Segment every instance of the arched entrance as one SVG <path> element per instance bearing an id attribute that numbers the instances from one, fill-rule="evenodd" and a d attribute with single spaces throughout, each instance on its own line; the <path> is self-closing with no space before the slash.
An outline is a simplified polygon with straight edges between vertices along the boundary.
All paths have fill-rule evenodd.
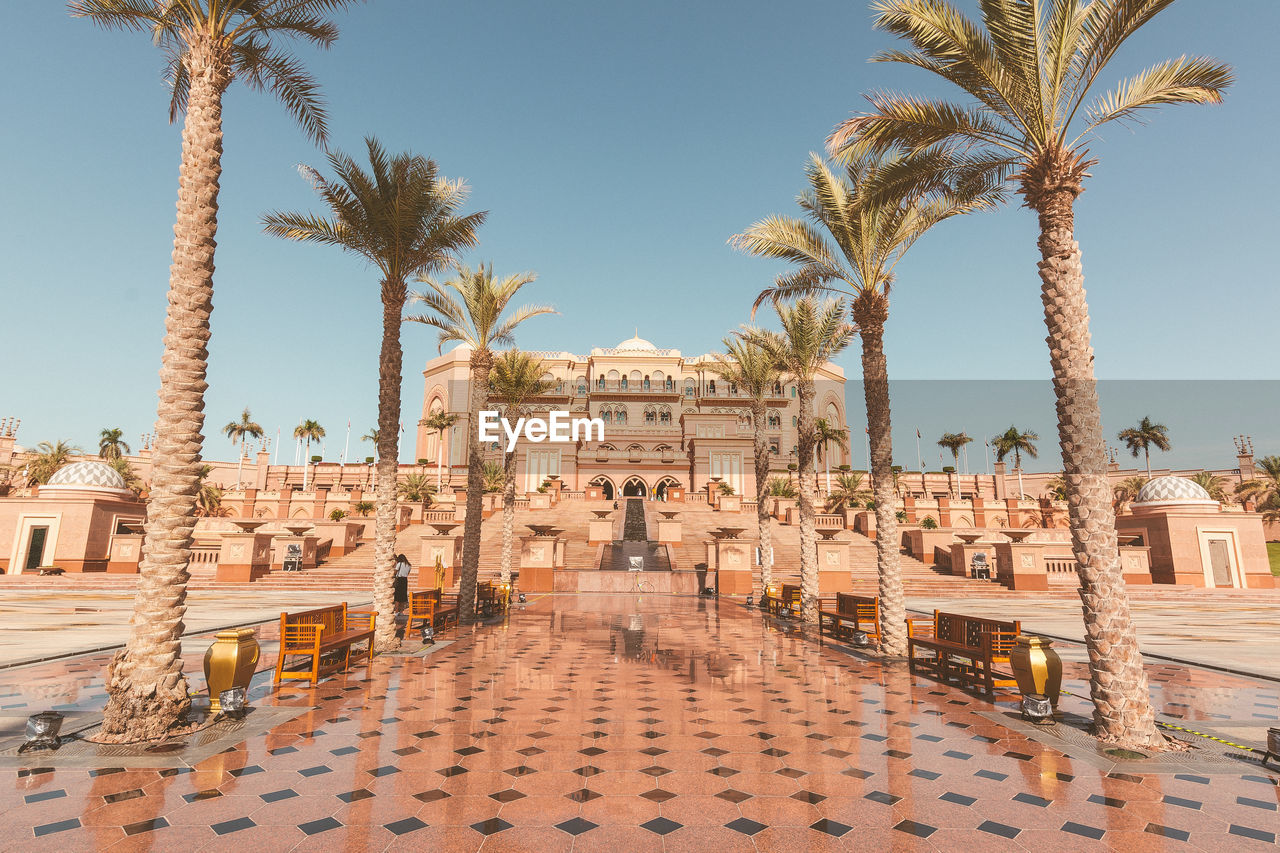
<path id="1" fill-rule="evenodd" d="M 615 489 L 613 483 L 606 477 L 601 475 L 592 479 L 589 484 L 591 486 L 601 487 L 604 500 L 613 500 L 615 496 Z"/>
<path id="2" fill-rule="evenodd" d="M 625 497 L 639 497 L 643 498 L 648 496 L 648 488 L 642 479 L 637 476 L 633 476 L 624 483 L 621 494 Z"/>
<path id="3" fill-rule="evenodd" d="M 659 500 L 666 500 L 666 492 L 668 488 L 680 488 L 680 483 L 674 477 L 663 477 L 657 484 L 654 491 L 655 497 Z"/>

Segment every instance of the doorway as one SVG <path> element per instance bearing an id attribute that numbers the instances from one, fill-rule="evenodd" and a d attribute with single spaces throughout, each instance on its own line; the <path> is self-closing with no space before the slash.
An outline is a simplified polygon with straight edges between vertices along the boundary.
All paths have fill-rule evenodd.
<path id="1" fill-rule="evenodd" d="M 1232 576 L 1229 542 L 1224 539 L 1208 539 L 1208 548 L 1212 580 L 1215 587 L 1234 587 Z"/>
<path id="2" fill-rule="evenodd" d="M 624 483 L 622 494 L 625 497 L 638 497 L 642 498 L 647 497 L 648 491 L 647 487 L 643 480 L 638 477 L 632 477 Z"/>
<path id="3" fill-rule="evenodd" d="M 49 531 L 48 526 L 35 526 L 30 529 L 27 549 L 23 565 L 23 571 L 31 571 L 39 568 L 44 565 L 43 559 Z"/>

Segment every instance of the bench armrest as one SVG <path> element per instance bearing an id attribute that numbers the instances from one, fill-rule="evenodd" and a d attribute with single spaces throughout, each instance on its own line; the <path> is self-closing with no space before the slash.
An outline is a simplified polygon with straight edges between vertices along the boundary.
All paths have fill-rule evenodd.
<path id="1" fill-rule="evenodd" d="M 346 618 L 347 626 L 347 630 L 374 630 L 376 619 L 376 612 L 370 611 L 347 611 Z"/>
<path id="2" fill-rule="evenodd" d="M 909 617 L 905 620 L 908 632 L 908 637 L 930 639 L 934 638 L 935 634 L 934 618 L 930 617 Z"/>
<path id="3" fill-rule="evenodd" d="M 304 651 L 311 651 L 318 648 L 324 628 L 321 624 L 308 623 L 304 624 L 286 624 L 282 630 L 281 643 L 281 652 Z"/>

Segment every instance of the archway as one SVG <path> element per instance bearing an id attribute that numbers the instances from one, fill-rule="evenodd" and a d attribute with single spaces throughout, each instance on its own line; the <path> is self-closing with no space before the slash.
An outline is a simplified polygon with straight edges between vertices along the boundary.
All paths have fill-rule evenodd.
<path id="1" fill-rule="evenodd" d="M 637 476 L 633 476 L 624 483 L 621 494 L 625 497 L 639 497 L 643 498 L 648 496 L 648 488 L 642 479 Z"/>
<path id="2" fill-rule="evenodd" d="M 664 477 L 656 484 L 654 492 L 657 499 L 662 500 L 666 500 L 666 492 L 668 488 L 680 488 L 680 482 L 672 477 Z"/>
<path id="3" fill-rule="evenodd" d="M 600 475 L 591 480 L 588 485 L 600 487 L 602 490 L 603 499 L 607 500 L 613 500 L 615 496 L 615 489 L 613 484 L 607 477 Z"/>

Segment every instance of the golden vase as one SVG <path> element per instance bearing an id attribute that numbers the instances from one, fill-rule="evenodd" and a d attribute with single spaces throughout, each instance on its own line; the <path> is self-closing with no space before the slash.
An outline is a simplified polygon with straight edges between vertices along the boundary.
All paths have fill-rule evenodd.
<path id="1" fill-rule="evenodd" d="M 1052 640 L 1046 637 L 1021 635 L 1017 637 L 1015 646 L 1010 652 L 1009 661 L 1019 689 L 1023 695 L 1044 696 L 1056 709 L 1061 690 L 1062 666 L 1060 657 L 1052 647 Z"/>
<path id="2" fill-rule="evenodd" d="M 220 693 L 235 687 L 248 688 L 260 657 L 260 648 L 255 636 L 255 629 L 248 628 L 220 631 L 204 656 L 203 666 L 210 699 L 210 711 L 215 714 L 221 712 Z"/>

